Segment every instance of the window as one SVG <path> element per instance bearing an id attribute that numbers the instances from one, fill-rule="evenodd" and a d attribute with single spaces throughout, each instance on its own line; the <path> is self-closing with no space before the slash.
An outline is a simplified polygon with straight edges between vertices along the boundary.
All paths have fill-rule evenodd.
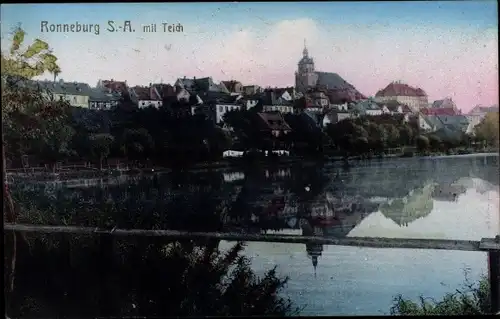
<path id="1" fill-rule="evenodd" d="M 219 106 L 219 112 L 222 112 L 220 113 L 224 112 L 223 107 L 224 106 Z"/>

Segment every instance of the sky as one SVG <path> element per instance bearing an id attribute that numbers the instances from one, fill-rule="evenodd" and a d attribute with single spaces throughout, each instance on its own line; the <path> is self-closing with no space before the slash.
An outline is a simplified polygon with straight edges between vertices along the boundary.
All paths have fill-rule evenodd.
<path id="1" fill-rule="evenodd" d="M 493 0 L 474 1 L 341 2 L 157 3 L 39 4 L 13 4 L 1 5 L 1 49 L 8 48 L 12 29 L 19 24 L 27 33 L 26 44 L 37 38 L 47 41 L 58 59 L 62 72 L 59 77 L 67 81 L 86 82 L 95 87 L 99 79 L 127 80 L 128 85 L 147 85 L 151 83 L 174 83 L 178 77 L 211 77 L 216 81 L 237 80 L 244 84 L 276 87 L 293 86 L 298 62 L 302 56 L 305 38 L 310 57 L 314 58 L 316 71 L 336 72 L 366 96 L 372 96 L 393 81 L 398 80 L 427 91 L 430 102 L 450 96 L 462 110 L 468 110 L 478 104 L 487 105 L 498 104 L 498 4 Z M 99 33 L 72 33 L 42 32 L 42 21 L 52 24 L 75 23 L 100 25 Z M 129 20 L 134 32 L 108 31 L 108 23 L 111 19 L 118 26 Z M 183 26 L 183 32 L 163 32 L 163 23 Z M 157 32 L 143 32 L 142 25 L 157 24 Z M 41 78 L 53 78 L 48 73 Z"/>

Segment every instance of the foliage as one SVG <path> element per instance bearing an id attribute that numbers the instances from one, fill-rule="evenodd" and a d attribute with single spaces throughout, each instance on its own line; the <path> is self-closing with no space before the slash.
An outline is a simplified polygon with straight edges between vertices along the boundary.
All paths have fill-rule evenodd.
<path id="1" fill-rule="evenodd" d="M 429 146 L 432 151 L 439 151 L 441 147 L 442 143 L 442 140 L 437 136 L 432 134 L 428 136 Z"/>
<path id="2" fill-rule="evenodd" d="M 57 63 L 57 59 L 49 49 L 49 45 L 45 42 L 37 39 L 25 49 L 22 48 L 26 33 L 18 26 L 14 31 L 11 46 L 7 56 L 2 51 L 1 58 L 1 70 L 2 120 L 2 155 L 3 159 L 2 174 L 6 177 L 6 156 L 18 152 L 23 152 L 26 148 L 26 142 L 35 144 L 34 149 L 47 155 L 53 163 L 54 157 L 68 150 L 68 141 L 73 133 L 71 128 L 66 124 L 67 105 L 63 102 L 55 102 L 50 99 L 48 92 L 44 92 L 27 81 L 46 72 L 57 73 L 61 71 Z M 11 247 L 9 243 L 4 246 L 12 248 L 10 256 L 6 254 L 6 258 L 11 261 L 5 272 L 9 277 L 5 286 L 7 297 L 14 288 L 14 284 L 17 260 L 17 234 L 12 234 Z M 3 184 L 4 208 L 4 218 L 6 222 L 16 223 L 18 212 L 5 180 Z M 9 150 L 6 141 L 10 137 L 14 142 L 14 147 Z"/>
<path id="3" fill-rule="evenodd" d="M 95 157 L 99 158 L 101 170 L 102 168 L 102 160 L 108 156 L 110 152 L 110 148 L 114 140 L 114 138 L 111 134 L 102 133 L 100 134 L 94 134 L 89 136 L 89 140 L 91 147 L 91 151 Z"/>
<path id="4" fill-rule="evenodd" d="M 437 301 L 433 299 L 421 296 L 418 302 L 406 299 L 399 295 L 395 297 L 390 311 L 392 315 L 400 315 L 404 316 L 423 315 L 483 315 L 491 313 L 490 308 L 489 283 L 487 279 L 484 275 L 479 282 L 475 284 L 470 283 L 467 277 L 463 288 L 453 293 L 449 293 L 444 296 L 442 300 Z"/>
<path id="5" fill-rule="evenodd" d="M 416 145 L 419 152 L 427 151 L 429 148 L 429 139 L 426 137 L 422 135 L 418 135 L 416 139 Z"/>
<path id="6" fill-rule="evenodd" d="M 296 313 L 299 309 L 294 309 L 290 300 L 282 297 L 278 294 L 287 283 L 288 278 L 279 278 L 274 268 L 260 278 L 250 269 L 250 259 L 241 255 L 244 247 L 240 242 L 225 252 L 219 251 L 217 242 L 202 244 L 191 241 L 177 242 L 163 242 L 138 238 L 114 240 L 113 249 L 107 252 L 99 239 L 86 236 L 70 237 L 48 234 L 30 238 L 31 249 L 24 247 L 19 256 L 18 281 L 12 300 L 7 309 L 10 317 L 31 316 L 41 317 L 154 316 L 232 316 L 271 315 L 282 316 Z M 34 266 L 38 272 L 32 271 Z"/>
<path id="7" fill-rule="evenodd" d="M 485 141 L 490 146 L 498 147 L 500 138 L 499 135 L 499 112 L 491 112 L 487 114 L 479 124 L 475 126 L 474 130 L 475 136 L 476 134 L 477 139 Z"/>

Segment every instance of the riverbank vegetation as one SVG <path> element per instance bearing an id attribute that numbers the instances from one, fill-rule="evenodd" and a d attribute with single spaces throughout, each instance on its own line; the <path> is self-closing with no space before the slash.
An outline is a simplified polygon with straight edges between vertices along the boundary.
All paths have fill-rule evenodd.
<path id="1" fill-rule="evenodd" d="M 453 293 L 448 293 L 440 300 L 436 300 L 432 298 L 428 298 L 421 296 L 418 301 L 407 299 L 400 295 L 396 296 L 393 301 L 393 305 L 390 311 L 391 315 L 412 316 L 445 315 L 455 315 L 459 316 L 468 315 L 486 315 L 491 313 L 490 293 L 488 279 L 486 276 L 482 276 L 478 283 L 473 283 L 466 277 L 464 285 Z"/>

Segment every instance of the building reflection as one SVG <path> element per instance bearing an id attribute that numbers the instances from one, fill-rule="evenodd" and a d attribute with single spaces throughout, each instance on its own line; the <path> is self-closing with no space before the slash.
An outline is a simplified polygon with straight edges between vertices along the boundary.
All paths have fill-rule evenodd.
<path id="1" fill-rule="evenodd" d="M 336 196 L 330 192 L 326 192 L 317 197 L 317 199 L 305 205 L 305 216 L 299 220 L 299 224 L 302 231 L 302 236 L 323 236 L 341 238 L 346 237 L 352 229 L 356 227 L 367 215 L 377 210 L 378 204 L 371 203 L 359 196 Z M 322 244 L 306 244 L 306 251 L 308 256 L 311 260 L 315 275 L 318 265 L 319 257 L 321 257 L 324 248 Z"/>
<path id="2" fill-rule="evenodd" d="M 392 220 L 400 226 L 407 227 L 409 223 L 421 218 L 425 217 L 430 214 L 433 208 L 433 201 L 431 196 L 435 191 L 437 185 L 432 182 L 428 182 L 424 187 L 412 190 L 408 195 L 402 198 L 398 198 L 392 199 L 381 205 L 380 208 L 381 213 L 386 217 Z"/>

